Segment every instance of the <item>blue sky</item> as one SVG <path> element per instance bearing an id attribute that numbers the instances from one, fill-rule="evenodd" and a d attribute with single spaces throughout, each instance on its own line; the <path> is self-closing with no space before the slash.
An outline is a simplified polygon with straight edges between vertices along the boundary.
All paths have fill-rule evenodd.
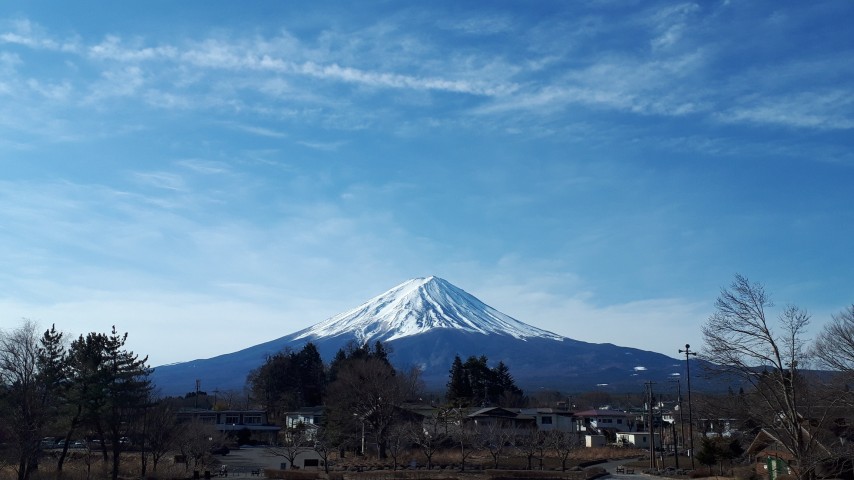
<path id="1" fill-rule="evenodd" d="M 518 320 L 580 340 L 613 343 L 676 355 L 679 346 L 701 344 L 700 329 L 719 291 L 737 272 L 764 283 L 778 305 L 797 304 L 811 311 L 815 328 L 854 300 L 854 151 L 854 4 L 847 2 L 726 1 L 689 3 L 626 0 L 582 2 L 359 2 L 250 2 L 209 1 L 87 2 L 6 1 L 0 4 L 0 321 L 6 329 L 27 318 L 77 334 L 116 327 L 129 333 L 129 346 L 156 365 L 230 352 L 293 332 L 350 308 L 410 278 L 437 274 Z"/>

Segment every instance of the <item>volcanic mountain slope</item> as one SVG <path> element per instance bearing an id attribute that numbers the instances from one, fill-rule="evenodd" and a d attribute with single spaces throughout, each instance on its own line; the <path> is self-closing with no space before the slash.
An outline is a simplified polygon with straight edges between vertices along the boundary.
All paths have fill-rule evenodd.
<path id="1" fill-rule="evenodd" d="M 682 364 L 677 360 L 657 353 L 607 344 L 593 344 L 570 339 L 523 323 L 494 309 L 461 289 L 438 277 L 429 277 L 409 280 L 351 310 L 289 335 L 239 351 L 210 358 L 157 367 L 152 378 L 163 395 L 186 394 L 200 379 L 203 390 L 242 390 L 249 371 L 262 364 L 267 356 L 288 347 L 298 351 L 308 342 L 314 342 L 325 361 L 329 361 L 338 350 L 352 341 L 362 344 L 380 341 L 390 349 L 392 362 L 399 368 L 415 366 L 422 370 L 422 376 L 429 389 L 442 389 L 447 381 L 450 367 L 455 355 L 462 357 L 486 355 L 492 365 L 503 360 L 521 388 L 556 388 L 566 390 L 586 390 L 605 387 L 618 390 L 639 390 L 646 380 L 664 381 L 681 372 Z"/>

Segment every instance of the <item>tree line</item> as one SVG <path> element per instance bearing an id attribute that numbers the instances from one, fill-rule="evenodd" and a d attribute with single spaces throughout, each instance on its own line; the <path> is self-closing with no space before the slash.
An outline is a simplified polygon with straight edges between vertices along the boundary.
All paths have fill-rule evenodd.
<path id="1" fill-rule="evenodd" d="M 60 476 L 72 442 L 83 430 L 98 440 L 105 466 L 110 458 L 110 478 L 117 479 L 124 439 L 142 416 L 150 400 L 151 387 L 147 357 L 140 358 L 125 348 L 127 334 L 119 334 L 114 326 L 111 332 L 81 335 L 66 345 L 64 335 L 53 326 L 40 334 L 34 322 L 26 321 L 18 328 L 0 335 L 0 433 L 11 447 L 19 480 L 26 480 L 37 470 L 43 438 L 47 431 L 63 431 L 56 468 Z"/>
<path id="2" fill-rule="evenodd" d="M 132 447 L 139 451 L 140 473 L 156 469 L 166 452 L 176 452 L 195 464 L 205 463 L 212 447 L 226 441 L 210 427 L 193 422 L 179 424 L 175 417 L 179 409 L 190 406 L 220 407 L 265 409 L 274 422 L 283 422 L 285 413 L 304 406 L 325 405 L 327 421 L 323 429 L 323 441 L 343 449 L 350 446 L 360 430 L 383 459 L 389 454 L 389 439 L 402 421 L 401 404 L 419 399 L 423 392 L 418 370 L 399 371 L 390 363 L 388 348 L 379 341 L 370 346 L 351 343 L 339 350 L 327 366 L 314 345 L 308 342 L 299 352 L 287 349 L 270 356 L 247 376 L 247 395 L 238 406 L 235 392 L 223 392 L 218 405 L 211 405 L 205 392 L 190 392 L 183 398 L 159 398 L 151 382 L 147 357 L 141 357 L 125 348 L 127 334 L 113 329 L 108 333 L 91 332 L 71 340 L 53 325 L 42 333 L 34 322 L 25 321 L 18 328 L 0 332 L 0 443 L 7 446 L 1 454 L 12 461 L 19 480 L 29 479 L 48 458 L 55 459 L 54 469 L 59 477 L 81 438 L 87 451 L 99 452 L 110 478 L 118 478 L 123 454 Z M 484 385 L 492 401 L 497 401 L 503 394 L 522 395 L 503 363 L 490 370 L 485 357 L 471 358 L 466 362 L 470 385 Z M 473 395 L 448 388 L 448 404 L 470 404 Z M 293 431 L 284 433 L 285 438 L 298 438 Z M 54 456 L 45 458 L 44 451 L 49 449 Z"/>
<path id="3" fill-rule="evenodd" d="M 396 424 L 409 420 L 401 407 L 405 402 L 417 403 L 424 394 L 418 369 L 398 370 L 389 361 L 389 347 L 378 341 L 371 345 L 362 345 L 352 342 L 337 352 L 328 366 L 324 364 L 315 346 L 308 342 L 299 352 L 288 349 L 268 357 L 264 363 L 248 375 L 247 384 L 251 397 L 275 418 L 281 420 L 284 413 L 309 405 L 324 405 L 326 416 L 325 440 L 343 447 L 358 432 L 364 430 L 381 458 L 387 458 L 391 431 Z M 444 404 L 452 406 L 495 405 L 503 399 L 513 399 L 517 405 L 523 401 L 523 391 L 516 386 L 507 366 L 500 361 L 495 368 L 490 368 L 486 356 L 471 357 L 464 363 L 456 356 L 450 371 L 450 378 L 445 396 Z"/>

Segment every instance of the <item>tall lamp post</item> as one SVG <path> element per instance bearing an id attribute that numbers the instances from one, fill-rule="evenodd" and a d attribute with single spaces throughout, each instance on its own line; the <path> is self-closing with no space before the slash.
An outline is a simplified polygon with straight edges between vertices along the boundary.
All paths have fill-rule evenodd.
<path id="1" fill-rule="evenodd" d="M 694 450 L 693 424 L 692 413 L 691 393 L 690 370 L 690 364 L 689 359 L 690 355 L 697 356 L 696 352 L 690 351 L 690 345 L 686 344 L 684 350 L 679 349 L 679 353 L 685 353 L 686 359 L 687 386 L 688 392 L 689 428 L 689 436 L 690 454 L 692 469 L 695 469 Z"/>
<path id="2" fill-rule="evenodd" d="M 353 416 L 358 418 L 361 423 L 361 445 L 360 452 L 363 457 L 365 454 L 365 416 L 359 415 L 354 412 Z"/>

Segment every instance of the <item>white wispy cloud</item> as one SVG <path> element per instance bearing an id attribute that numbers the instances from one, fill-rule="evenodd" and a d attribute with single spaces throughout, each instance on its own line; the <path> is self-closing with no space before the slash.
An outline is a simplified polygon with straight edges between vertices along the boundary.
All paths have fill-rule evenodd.
<path id="1" fill-rule="evenodd" d="M 71 67 L 56 71 L 51 78 L 28 78 L 17 69 L 30 60 L 26 51 L 0 53 L 0 71 L 9 74 L 0 83 L 0 96 L 26 89 L 34 98 L 16 98 L 18 129 L 38 134 L 43 118 L 56 118 L 50 138 L 79 139 L 91 134 L 85 119 L 107 114 L 118 97 L 157 110 L 245 112 L 276 120 L 309 122 L 329 128 L 353 131 L 383 125 L 402 135 L 425 128 L 501 129 L 511 133 L 542 136 L 558 131 L 550 119 L 582 109 L 600 109 L 632 115 L 674 117 L 693 115 L 725 123 L 783 126 L 806 129 L 849 129 L 851 124 L 851 90 L 839 84 L 807 91 L 803 82 L 786 81 L 813 70 L 841 79 L 851 72 L 840 55 L 829 53 L 818 65 L 806 66 L 797 61 L 774 65 L 760 65 L 724 76 L 719 83 L 708 82 L 708 76 L 719 74 L 721 49 L 733 47 L 709 36 L 714 18 L 694 2 L 650 7 L 637 18 L 610 23 L 591 15 L 570 19 L 548 19 L 535 25 L 522 25 L 503 15 L 475 16 L 439 21 L 439 28 L 494 36 L 499 43 L 521 38 L 524 46 L 517 51 L 485 53 L 473 48 L 442 45 L 441 40 L 405 28 L 405 19 L 391 16 L 354 30 L 327 29 L 315 37 L 301 37 L 285 29 L 270 35 L 219 32 L 182 39 L 161 39 L 108 35 L 88 45 L 79 39 L 59 41 L 32 20 L 7 21 L 0 42 L 59 52 Z M 635 52 L 612 47 L 587 52 L 582 46 L 627 28 L 650 43 L 650 50 Z M 245 131 L 272 138 L 285 138 L 285 130 L 243 122 Z M 412 110 L 427 113 L 405 123 L 397 120 Z M 460 103 L 437 102 L 438 95 L 460 95 Z M 555 31 L 567 31 L 567 42 L 554 42 Z M 381 112 L 375 104 L 384 92 L 401 92 L 384 98 Z M 52 104 L 35 105 L 35 98 L 50 99 Z M 84 76 L 93 70 L 101 73 L 96 79 Z M 436 24 L 425 16 L 424 25 Z"/>
<path id="2" fill-rule="evenodd" d="M 718 120 L 729 123 L 752 123 L 762 125 L 779 125 L 784 127 L 835 130 L 846 130 L 854 128 L 854 98 L 848 90 L 833 90 L 820 92 L 809 92 L 761 98 L 743 98 L 744 105 L 732 108 L 717 115 Z"/>
<path id="3" fill-rule="evenodd" d="M 693 19 L 700 10 L 699 4 L 691 3 L 684 3 L 665 7 L 653 11 L 647 19 L 649 26 L 654 33 L 654 36 L 649 43 L 654 50 L 662 49 L 666 49 L 675 45 L 680 41 L 685 33 L 691 28 Z"/>
<path id="4" fill-rule="evenodd" d="M 187 188 L 184 179 L 180 176 L 176 174 L 168 172 L 134 172 L 133 177 L 142 184 L 153 187 L 163 189 L 175 191 L 185 191 Z"/>
<path id="5" fill-rule="evenodd" d="M 0 23 L 0 28 L 8 31 L 0 33 L 0 43 L 14 44 L 23 46 L 34 49 L 48 50 L 73 53 L 79 51 L 80 47 L 76 38 L 64 40 L 58 40 L 52 37 L 39 25 L 25 18 L 19 18 L 13 20 Z"/>
<path id="6" fill-rule="evenodd" d="M 336 151 L 347 143 L 342 141 L 328 142 L 297 141 L 297 144 L 316 150 L 331 152 Z"/>
<path id="7" fill-rule="evenodd" d="M 501 15 L 486 15 L 484 16 L 470 16 L 465 18 L 441 19 L 437 20 L 437 24 L 439 28 L 461 32 L 471 35 L 493 35 L 513 31 L 514 27 L 512 17 Z"/>
<path id="8" fill-rule="evenodd" d="M 141 89 L 145 84 L 145 72 L 139 66 L 127 66 L 122 68 L 109 70 L 102 72 L 101 78 L 90 86 L 91 90 L 83 101 L 84 104 L 92 104 L 101 102 L 105 100 L 117 97 L 134 97 Z"/>
<path id="9" fill-rule="evenodd" d="M 260 136 L 272 138 L 286 138 L 288 135 L 284 132 L 275 129 L 254 125 L 243 124 L 232 122 L 223 123 L 230 128 Z"/>
<path id="10" fill-rule="evenodd" d="M 232 172 L 232 169 L 225 162 L 197 159 L 185 159 L 176 162 L 176 165 L 189 169 L 195 172 L 207 175 L 228 174 Z"/>
<path id="11" fill-rule="evenodd" d="M 108 60 L 124 62 L 139 62 L 155 60 L 166 60 L 176 58 L 179 54 L 177 48 L 168 45 L 157 47 L 143 47 L 129 48 L 123 47 L 121 38 L 115 35 L 109 35 L 100 43 L 89 47 L 88 51 L 88 55 L 92 58 L 99 60 Z"/>

